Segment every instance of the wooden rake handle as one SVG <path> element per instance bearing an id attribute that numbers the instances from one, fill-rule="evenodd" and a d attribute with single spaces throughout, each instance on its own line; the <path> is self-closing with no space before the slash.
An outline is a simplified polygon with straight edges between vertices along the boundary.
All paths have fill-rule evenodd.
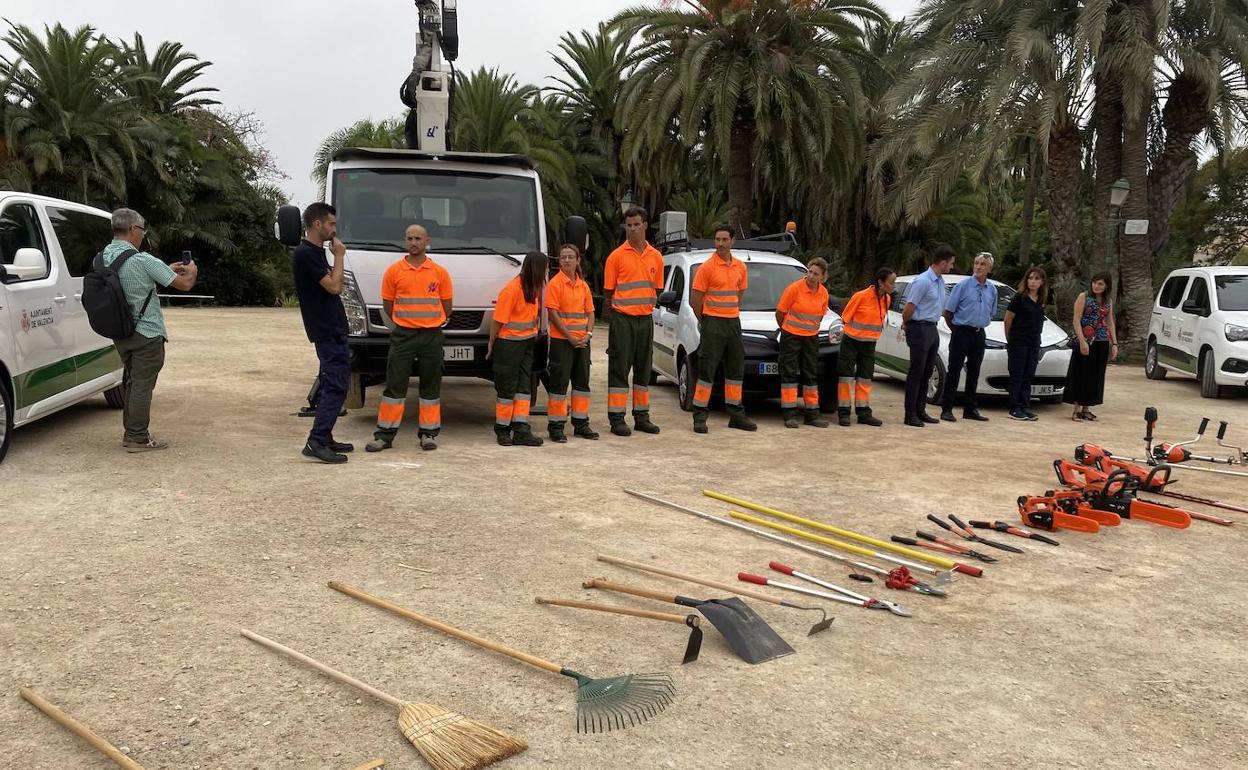
<path id="1" fill-rule="evenodd" d="M 140 764 L 128 757 L 110 743 L 96 734 L 89 728 L 45 699 L 33 690 L 24 687 L 19 690 L 22 697 L 46 715 L 87 742 L 110 759 L 117 765 L 128 770 L 145 770 Z"/>
<path id="2" fill-rule="evenodd" d="M 604 562 L 677 579 L 722 590 L 732 595 L 745 596 L 780 606 L 790 606 L 790 603 L 760 592 L 742 588 L 736 585 L 715 581 L 634 561 L 598 553 L 597 559 Z"/>
<path id="3" fill-rule="evenodd" d="M 535 597 L 535 603 L 593 610 L 673 623 L 686 626 L 689 616 L 633 608 L 624 606 L 573 600 L 542 597 Z M 692 625 L 697 625 L 697 618 L 694 616 Z M 586 585 L 585 587 L 598 587 L 596 586 Z M 586 581 L 590 583 L 595 581 Z"/>
<path id="4" fill-rule="evenodd" d="M 366 603 L 389 611 L 478 646 L 503 654 L 542 669 L 555 673 L 561 673 L 564 668 L 557 664 L 462 630 L 374 596 L 337 581 L 329 581 L 329 587 Z"/>
<path id="5" fill-rule="evenodd" d="M 245 629 L 240 629 L 241 635 L 270 649 L 292 658 L 338 681 L 354 687 L 384 702 L 396 707 L 400 707 L 404 704 L 399 699 L 332 668 L 310 657 L 277 642 Z"/>

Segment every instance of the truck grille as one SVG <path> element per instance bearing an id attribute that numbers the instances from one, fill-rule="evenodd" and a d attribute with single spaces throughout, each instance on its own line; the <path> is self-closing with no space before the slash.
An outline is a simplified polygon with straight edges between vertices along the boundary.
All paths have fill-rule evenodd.
<path id="1" fill-rule="evenodd" d="M 454 310 L 445 329 L 449 331 L 478 331 L 483 323 L 484 311 L 476 310 Z M 380 328 L 386 327 L 381 308 L 369 308 L 369 319 L 370 325 Z"/>

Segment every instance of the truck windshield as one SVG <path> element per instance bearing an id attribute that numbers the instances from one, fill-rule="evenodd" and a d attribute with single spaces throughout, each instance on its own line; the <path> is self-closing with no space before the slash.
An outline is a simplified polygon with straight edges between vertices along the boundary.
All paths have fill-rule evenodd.
<path id="1" fill-rule="evenodd" d="M 1215 277 L 1218 305 L 1222 311 L 1248 311 L 1248 275 L 1225 275 Z"/>
<path id="2" fill-rule="evenodd" d="M 404 235 L 409 224 L 424 225 L 430 236 L 430 251 L 436 253 L 439 248 L 453 248 L 462 253 L 479 247 L 482 253 L 522 253 L 539 249 L 539 226 L 537 188 L 532 178 L 502 174 L 418 169 L 338 169 L 333 178 L 333 203 L 337 210 L 338 234 L 345 244 L 377 249 L 391 243 L 396 251 L 406 251 Z"/>

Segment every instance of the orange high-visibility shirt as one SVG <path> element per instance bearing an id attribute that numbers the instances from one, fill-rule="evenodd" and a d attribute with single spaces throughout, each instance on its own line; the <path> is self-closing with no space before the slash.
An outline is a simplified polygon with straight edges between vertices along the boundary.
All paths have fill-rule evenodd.
<path id="1" fill-rule="evenodd" d="M 715 253 L 699 266 L 691 288 L 704 293 L 702 315 L 726 318 L 739 318 L 739 293 L 747 289 L 748 283 L 748 276 L 745 264 L 730 255 L 730 261 L 726 263 Z"/>
<path id="2" fill-rule="evenodd" d="M 883 330 L 892 298 L 887 295 L 882 296 L 878 295 L 874 284 L 852 295 L 842 310 L 845 336 L 861 341 L 874 341 L 879 339 Z"/>
<path id="3" fill-rule="evenodd" d="M 822 320 L 828 309 L 828 293 L 824 285 L 819 285 L 812 292 L 804 278 L 791 283 L 783 292 L 776 309 L 786 315 L 781 329 L 796 336 L 812 336 L 817 334 Z"/>
<path id="4" fill-rule="evenodd" d="M 381 298 L 393 303 L 393 320 L 396 325 L 411 328 L 438 328 L 445 324 L 446 318 L 442 300 L 453 298 L 452 280 L 447 270 L 427 257 L 419 267 L 413 267 L 405 257 L 390 265 L 383 275 L 381 286 Z"/>
<path id="5" fill-rule="evenodd" d="M 532 303 L 526 302 L 521 285 L 521 278 L 517 275 L 500 292 L 496 300 L 493 319 L 502 325 L 497 337 L 504 339 L 523 340 L 536 338 L 538 332 L 538 319 L 539 305 L 536 301 Z"/>
<path id="6" fill-rule="evenodd" d="M 560 319 L 569 331 L 578 335 L 583 335 L 589 331 L 593 323 L 594 311 L 592 296 L 587 282 L 579 277 L 574 282 L 561 271 L 549 281 L 546 290 L 546 306 L 549 311 L 558 313 Z M 550 336 L 554 339 L 567 339 L 552 322 L 549 329 Z"/>
<path id="7" fill-rule="evenodd" d="M 611 303 L 613 311 L 628 315 L 639 316 L 648 315 L 653 311 L 658 294 L 663 284 L 663 262 L 661 253 L 648 243 L 640 253 L 626 241 L 609 255 L 605 264 L 603 283 L 604 290 L 614 292 Z"/>

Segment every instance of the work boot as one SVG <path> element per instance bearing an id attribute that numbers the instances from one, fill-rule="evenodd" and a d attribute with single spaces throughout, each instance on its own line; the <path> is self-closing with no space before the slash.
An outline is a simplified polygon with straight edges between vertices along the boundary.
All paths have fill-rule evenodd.
<path id="1" fill-rule="evenodd" d="M 850 411 L 847 409 L 838 409 L 838 426 L 847 427 L 851 425 Z"/>
<path id="2" fill-rule="evenodd" d="M 354 451 L 354 445 L 350 443 L 340 442 L 331 440 L 327 445 L 332 451 L 339 453 L 349 453 Z"/>
<path id="3" fill-rule="evenodd" d="M 542 438 L 533 434 L 530 430 L 525 432 L 513 432 L 512 445 L 517 446 L 530 446 L 532 447 L 541 446 L 545 443 Z"/>
<path id="4" fill-rule="evenodd" d="M 557 443 L 567 443 L 567 438 L 564 427 L 563 425 L 550 425 L 548 432 L 551 441 Z"/>
<path id="5" fill-rule="evenodd" d="M 660 428 L 651 421 L 648 415 L 634 415 L 634 429 L 644 433 L 654 435 L 660 433 Z"/>
<path id="6" fill-rule="evenodd" d="M 347 462 L 348 459 L 346 455 L 334 451 L 328 446 L 320 442 L 313 439 L 308 439 L 302 451 L 303 456 L 315 459 L 328 464 L 339 464 Z"/>
<path id="7" fill-rule="evenodd" d="M 146 442 L 123 441 L 123 448 L 129 453 L 137 453 L 167 449 L 169 445 L 166 441 L 159 440 L 150 436 Z"/>
<path id="8" fill-rule="evenodd" d="M 497 442 L 501 446 L 513 446 L 513 441 L 511 431 L 509 428 L 496 427 L 495 430 Z"/>
<path id="9" fill-rule="evenodd" d="M 419 435 L 420 448 L 424 451 L 431 451 L 437 449 L 436 441 L 434 436 L 427 434 Z"/>
<path id="10" fill-rule="evenodd" d="M 730 414 L 728 427 L 745 431 L 752 432 L 757 430 L 757 424 L 747 417 L 744 412 Z"/>
<path id="11" fill-rule="evenodd" d="M 693 416 L 693 429 L 695 433 L 702 434 L 707 434 L 709 431 L 707 424 L 708 412 L 701 410 L 697 410 Z"/>
<path id="12" fill-rule="evenodd" d="M 875 427 L 879 427 L 883 425 L 883 421 L 874 416 L 871 411 L 868 409 L 857 412 L 857 423 Z"/>
<path id="13" fill-rule="evenodd" d="M 817 411 L 807 411 L 802 418 L 805 425 L 821 428 L 827 428 L 830 424 L 827 420 L 823 419 Z"/>
<path id="14" fill-rule="evenodd" d="M 785 428 L 796 429 L 800 427 L 801 423 L 796 414 L 790 413 L 786 413 L 784 416 L 784 424 Z"/>
<path id="15" fill-rule="evenodd" d="M 373 453 L 378 452 L 392 448 L 392 442 L 384 439 L 375 439 L 366 444 L 365 449 L 366 452 Z"/>
<path id="16" fill-rule="evenodd" d="M 587 422 L 574 425 L 574 435 L 577 437 L 590 440 L 599 440 L 599 434 L 592 429 Z"/>
<path id="17" fill-rule="evenodd" d="M 622 437 L 626 437 L 631 436 L 632 431 L 627 425 L 622 417 L 618 418 L 612 417 L 610 421 L 610 432 L 614 435 Z"/>

